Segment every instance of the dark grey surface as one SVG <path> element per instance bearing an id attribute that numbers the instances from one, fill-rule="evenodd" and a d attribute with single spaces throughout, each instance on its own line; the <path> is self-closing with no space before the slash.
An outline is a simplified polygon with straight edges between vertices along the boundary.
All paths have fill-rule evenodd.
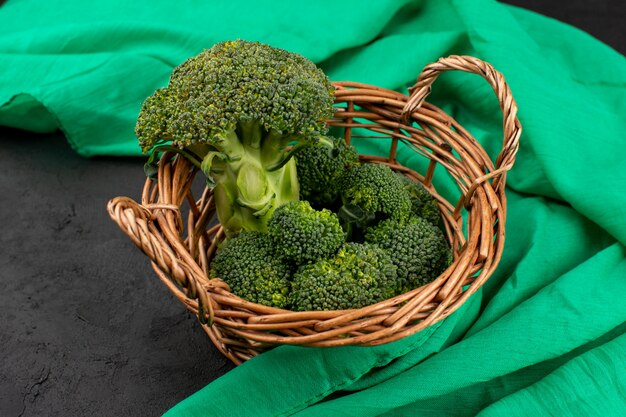
<path id="1" fill-rule="evenodd" d="M 140 253 L 109 219 L 105 209 L 107 200 L 117 195 L 137 197 L 142 185 L 142 159 L 81 158 L 70 149 L 61 134 L 38 135 L 0 127 L 0 228 L 0 416 L 157 416 L 233 367 L 214 348 L 195 320 L 154 276 L 144 255 Z M 626 53 L 626 37 L 623 27 L 626 20 L 624 1 L 552 1 L 512 0 L 512 4 L 523 6 L 577 25 L 622 52 Z"/>
<path id="2" fill-rule="evenodd" d="M 110 220 L 106 212 L 106 202 L 117 194 L 138 197 L 143 183 L 142 159 L 82 159 L 68 147 L 62 135 L 40 136 L 0 127 L 1 154 L 0 189 L 1 202 L 0 267 L 0 416 L 153 416 L 161 413 L 231 368 L 231 364 L 221 357 L 194 319 L 152 274 L 146 257 L 138 251 Z"/>
<path id="3" fill-rule="evenodd" d="M 609 45 L 622 54 L 626 56 L 626 0 L 506 0 L 505 3 L 531 10 L 569 24 L 585 31 L 605 43 Z"/>

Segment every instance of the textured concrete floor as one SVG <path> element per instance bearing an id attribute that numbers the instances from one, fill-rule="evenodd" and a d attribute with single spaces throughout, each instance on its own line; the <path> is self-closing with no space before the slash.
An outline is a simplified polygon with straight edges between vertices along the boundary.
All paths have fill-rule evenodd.
<path id="1" fill-rule="evenodd" d="M 155 277 L 146 259 L 115 226 L 106 214 L 106 201 L 118 194 L 137 198 L 143 182 L 142 159 L 103 158 L 86 160 L 74 154 L 61 135 L 37 135 L 4 128 L 0 128 L 0 339 L 0 417 L 27 416 L 156 416 L 232 368 L 231 364 L 221 357 L 192 317 Z M 621 0 L 583 0 L 564 2 L 557 0 L 513 0 L 509 1 L 578 26 L 626 54 L 626 36 L 622 27 L 626 17 L 626 4 Z"/>
<path id="2" fill-rule="evenodd" d="M 194 319 L 154 276 L 146 257 L 138 251 L 109 218 L 106 209 L 107 200 L 117 195 L 138 196 L 143 182 L 142 159 L 82 159 L 71 150 L 61 135 L 41 136 L 0 128 L 0 142 L 3 148 L 0 156 L 0 319 L 0 416 L 156 416 L 232 368 L 231 364 L 221 357 Z"/>

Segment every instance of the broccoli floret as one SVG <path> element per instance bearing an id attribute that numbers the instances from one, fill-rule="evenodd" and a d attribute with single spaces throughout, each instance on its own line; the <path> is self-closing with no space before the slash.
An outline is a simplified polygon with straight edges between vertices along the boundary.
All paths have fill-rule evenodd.
<path id="1" fill-rule="evenodd" d="M 273 215 L 268 222 L 268 231 L 274 245 L 275 250 L 288 260 L 298 265 L 333 256 L 344 243 L 345 237 L 337 215 L 326 209 L 319 211 L 313 209 L 307 201 L 291 202 L 276 209 Z"/>
<path id="2" fill-rule="evenodd" d="M 219 248 L 216 255 L 211 263 L 211 276 L 220 278 L 230 286 L 232 292 L 242 298 L 252 302 L 279 308 L 286 308 L 290 286 L 289 280 L 292 272 L 291 266 L 274 253 L 269 235 L 265 233 L 245 231 L 234 237 L 227 239 Z"/>
<path id="3" fill-rule="evenodd" d="M 399 176 L 386 165 L 369 163 L 364 164 L 344 173 L 339 182 L 339 189 L 343 205 L 339 211 L 342 223 L 352 240 L 358 240 L 360 231 L 385 219 L 394 219 L 402 222 L 409 219 L 411 211 L 411 200 Z"/>
<path id="4" fill-rule="evenodd" d="M 412 217 L 407 224 L 394 220 L 386 220 L 367 230 L 365 234 L 366 242 L 378 245 L 389 253 L 392 261 L 398 270 L 398 276 L 403 292 L 419 287 L 433 280 L 442 273 L 450 263 L 452 254 L 449 244 L 440 229 L 424 219 L 417 217 Z"/>
<path id="5" fill-rule="evenodd" d="M 411 179 L 399 173 L 397 174 L 401 179 L 408 194 L 409 194 L 411 202 L 412 213 L 417 216 L 425 219 L 436 226 L 441 221 L 441 214 L 436 200 L 425 188 L 420 182 Z"/>
<path id="6" fill-rule="evenodd" d="M 331 148 L 321 143 L 305 148 L 295 156 L 298 179 L 300 186 L 300 197 L 310 202 L 314 207 L 332 207 L 339 199 L 338 180 L 345 171 L 351 169 L 359 164 L 359 157 L 355 147 L 348 145 L 343 139 L 328 137 L 334 146 Z"/>
<path id="7" fill-rule="evenodd" d="M 315 263 L 302 266 L 293 277 L 291 299 L 292 308 L 297 311 L 320 310 L 337 310 L 359 308 L 379 302 L 392 297 L 398 291 L 398 286 L 396 268 L 391 261 L 390 255 L 377 246 L 369 244 L 346 243 L 334 258 L 319 260 Z"/>
<path id="8" fill-rule="evenodd" d="M 153 151 L 153 157 L 160 151 L 172 151 L 181 153 L 205 173 L 208 185 L 213 187 L 218 217 L 230 237 L 242 229 L 247 230 L 266 231 L 266 223 L 274 209 L 287 202 L 298 200 L 299 190 L 294 159 L 290 157 L 305 145 L 316 143 L 320 135 L 326 133 L 325 121 L 333 115 L 333 87 L 323 72 L 303 56 L 256 42 L 239 40 L 219 43 L 183 63 L 172 71 L 169 85 L 157 91 L 144 102 L 136 126 L 136 133 L 143 151 L 171 140 L 172 145 L 158 146 Z M 151 158 L 146 170 L 154 173 L 154 158 Z"/>

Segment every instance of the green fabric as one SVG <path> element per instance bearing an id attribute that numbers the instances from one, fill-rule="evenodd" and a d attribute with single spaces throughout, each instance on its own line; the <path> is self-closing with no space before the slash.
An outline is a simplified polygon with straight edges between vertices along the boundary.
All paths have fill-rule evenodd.
<path id="1" fill-rule="evenodd" d="M 506 76 L 516 99 L 524 131 L 516 164 L 507 181 L 509 199 L 506 246 L 501 264 L 489 281 L 456 314 L 409 338 L 383 346 L 318 349 L 284 346 L 259 356 L 223 376 L 167 412 L 166 416 L 251 416 L 256 415 L 341 416 L 345 415 L 626 416 L 626 167 L 624 162 L 626 99 L 626 59 L 583 32 L 533 13 L 490 1 L 413 1 L 339 2 L 178 2 L 174 13 L 170 1 L 103 2 L 10 0 L 0 11 L 0 110 L 0 124 L 43 132 L 61 127 L 76 150 L 86 156 L 98 154 L 129 155 L 139 153 L 132 130 L 142 99 L 164 84 L 172 67 L 217 41 L 238 38 L 262 41 L 304 54 L 319 63 L 333 80 L 354 80 L 402 90 L 411 84 L 424 65 L 448 54 L 468 54 L 487 60 Z M 436 81 L 429 100 L 445 109 L 481 142 L 494 158 L 501 148 L 501 114 L 493 92 L 482 78 L 465 74 L 445 74 Z M 440 168 L 435 175 L 435 186 L 452 199 L 457 192 Z M 402 148 L 401 162 L 422 171 L 426 162 Z M 357 145 L 362 152 L 385 152 L 384 146 L 361 140 Z"/>

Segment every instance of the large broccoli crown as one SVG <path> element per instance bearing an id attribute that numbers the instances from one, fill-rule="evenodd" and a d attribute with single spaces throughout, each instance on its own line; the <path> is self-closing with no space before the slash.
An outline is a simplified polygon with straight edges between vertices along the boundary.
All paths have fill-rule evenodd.
<path id="1" fill-rule="evenodd" d="M 435 225 L 437 225 L 441 219 L 441 214 L 436 200 L 426 189 L 420 182 L 411 179 L 399 173 L 397 174 L 401 179 L 407 193 L 409 194 L 411 202 L 411 207 L 413 215 L 423 218 Z"/>
<path id="2" fill-rule="evenodd" d="M 418 217 L 412 217 L 409 222 L 405 223 L 390 219 L 381 222 L 376 226 L 367 230 L 365 236 L 366 241 L 379 246 L 387 251 L 398 271 L 398 278 L 404 291 L 419 287 L 431 281 L 441 274 L 451 261 L 451 249 L 441 230 L 426 220 Z"/>
<path id="3" fill-rule="evenodd" d="M 313 209 L 307 201 L 295 201 L 277 208 L 268 222 L 268 232 L 272 239 L 276 252 L 280 253 L 283 257 L 293 262 L 297 265 L 315 261 L 319 259 L 333 256 L 343 244 L 345 239 L 343 230 L 339 222 L 337 215 L 326 209 L 319 211 Z"/>
<path id="4" fill-rule="evenodd" d="M 379 302 L 394 296 L 398 289 L 396 268 L 391 261 L 389 254 L 377 246 L 369 244 L 346 243 L 334 258 L 319 260 L 315 263 L 302 266 L 294 276 L 292 284 L 291 303 L 294 310 L 298 311 L 321 310 L 338 310 L 359 308 Z"/>
<path id="5" fill-rule="evenodd" d="M 285 136 L 317 136 L 325 131 L 324 121 L 332 117 L 333 88 L 325 74 L 309 60 L 298 54 L 255 42 L 237 40 L 219 43 L 184 62 L 173 70 L 168 87 L 159 90 L 144 102 L 136 127 L 136 133 L 143 149 L 148 150 L 160 139 L 172 140 L 176 145 L 187 146 L 197 142 L 212 144 L 221 140 L 225 132 L 234 131 L 242 121 L 259 123 L 266 131 Z"/>
<path id="6" fill-rule="evenodd" d="M 346 172 L 340 179 L 339 188 L 344 205 L 343 212 L 347 210 L 361 221 L 369 218 L 373 218 L 378 221 L 390 218 L 403 221 L 408 220 L 411 210 L 411 203 L 410 198 L 405 189 L 401 179 L 386 165 L 369 163 L 364 164 Z"/>
<path id="7" fill-rule="evenodd" d="M 303 149 L 295 155 L 298 179 L 300 186 L 300 197 L 309 201 L 314 205 L 321 207 L 326 207 L 339 200 L 338 180 L 345 171 L 351 169 L 359 164 L 359 157 L 355 148 L 349 145 L 341 138 L 327 138 L 332 141 L 332 149 L 321 142 Z"/>
<path id="8" fill-rule="evenodd" d="M 291 274 L 291 267 L 273 252 L 270 238 L 267 234 L 258 232 L 243 232 L 235 237 L 229 239 L 220 246 L 216 255 L 211 264 L 211 276 L 220 278 L 228 284 L 234 294 L 249 301 L 279 308 L 287 307 L 289 288 L 289 281 Z"/>

